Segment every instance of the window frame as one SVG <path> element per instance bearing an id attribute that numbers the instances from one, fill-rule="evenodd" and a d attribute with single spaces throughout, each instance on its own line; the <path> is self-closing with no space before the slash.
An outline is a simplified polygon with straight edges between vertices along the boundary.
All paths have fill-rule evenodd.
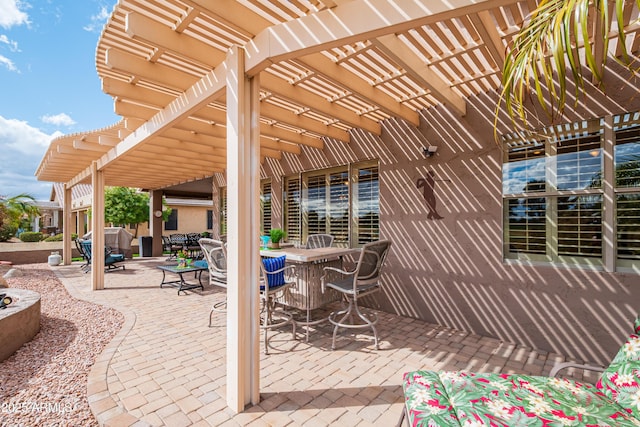
<path id="1" fill-rule="evenodd" d="M 619 236 L 617 225 L 623 212 L 617 204 L 620 197 L 627 194 L 640 200 L 640 168 L 636 167 L 631 179 L 634 185 L 618 186 L 616 158 L 617 137 L 622 134 L 632 135 L 626 143 L 636 144 L 628 149 L 636 156 L 640 153 L 640 112 L 632 112 L 553 126 L 532 132 L 535 136 L 555 136 L 545 140 L 543 151 L 545 172 L 545 185 L 528 192 L 526 186 L 516 187 L 511 183 L 512 172 L 517 169 L 518 165 L 509 166 L 514 146 L 522 150 L 527 143 L 532 144 L 533 138 L 528 141 L 519 134 L 503 135 L 502 165 L 503 257 L 504 262 L 519 262 L 540 263 L 610 271 L 621 271 L 640 272 L 640 252 L 640 238 L 629 240 L 632 260 L 619 256 Z M 545 254 L 538 254 L 511 250 L 510 246 L 514 241 L 510 210 L 510 204 L 514 200 L 531 200 L 543 197 L 546 203 L 545 216 Z M 570 231 L 569 242 L 574 235 L 576 251 L 585 251 L 579 254 L 562 254 L 560 238 L 562 231 L 562 200 L 578 201 L 591 199 L 592 204 L 600 204 L 599 214 L 586 208 L 584 216 L 576 216 L 567 222 L 576 221 L 576 231 Z M 557 172 L 563 163 L 558 154 L 559 142 L 581 140 L 584 149 L 577 149 L 568 163 L 581 185 L 564 187 L 561 173 Z M 585 254 L 589 252 L 589 240 L 580 238 L 594 232 L 588 221 L 582 222 L 584 218 L 591 219 L 593 224 L 600 224 L 601 251 L 596 258 Z M 626 227 L 631 233 L 640 236 L 640 219 Z M 598 147 L 592 146 L 589 137 L 594 134 L 599 135 Z M 585 172 L 591 174 L 591 181 L 585 186 L 581 175 Z M 528 177 L 527 165 L 523 163 L 520 167 L 520 174 Z M 590 156 L 599 158 L 599 172 L 593 173 L 595 161 Z M 522 192 L 507 192 L 521 187 Z M 591 239 L 597 239 L 597 234 Z M 638 131 L 632 132 L 635 127 Z"/>
<path id="2" fill-rule="evenodd" d="M 369 168 L 376 168 L 376 180 L 375 191 L 377 198 L 375 202 L 377 209 L 377 229 L 375 233 L 369 233 L 378 241 L 380 233 L 380 221 L 379 160 L 375 159 L 322 169 L 304 171 L 295 175 L 285 176 L 283 180 L 283 226 L 290 242 L 303 243 L 309 234 L 320 233 L 336 234 L 333 231 L 346 236 L 342 239 L 338 238 L 333 243 L 338 246 L 359 247 L 371 240 L 361 241 L 360 236 L 360 218 L 354 218 L 355 205 L 358 201 L 354 189 L 359 183 L 359 171 Z M 309 215 L 311 211 L 309 197 L 310 191 L 309 182 L 310 178 L 318 178 L 324 181 L 322 193 L 324 197 L 317 199 L 321 204 L 324 200 L 325 207 L 323 220 L 324 226 L 320 223 L 319 228 L 311 229 L 309 222 Z M 336 181 L 332 184 L 332 175 L 336 178 L 338 174 L 344 174 L 344 186 L 346 186 L 346 219 L 342 227 L 335 220 L 336 210 L 344 212 L 344 207 L 339 200 L 344 196 L 344 189 L 339 183 L 343 178 Z M 297 188 L 298 196 L 289 194 Z M 336 230 L 331 230 L 337 226 Z"/>

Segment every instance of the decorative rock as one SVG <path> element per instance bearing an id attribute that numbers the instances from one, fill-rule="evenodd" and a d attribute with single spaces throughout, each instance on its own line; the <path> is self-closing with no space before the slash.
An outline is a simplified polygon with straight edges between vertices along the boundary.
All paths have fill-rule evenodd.
<path id="1" fill-rule="evenodd" d="M 0 276 L 3 275 L 9 271 L 12 267 L 12 262 L 10 261 L 0 261 Z"/>
<path id="2" fill-rule="evenodd" d="M 22 275 L 22 273 L 20 270 L 13 268 L 12 267 L 3 277 L 4 279 L 23 276 Z"/>

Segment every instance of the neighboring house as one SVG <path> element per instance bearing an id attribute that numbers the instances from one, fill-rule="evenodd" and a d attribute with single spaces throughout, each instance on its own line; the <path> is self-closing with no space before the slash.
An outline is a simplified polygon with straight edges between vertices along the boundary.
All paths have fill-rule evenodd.
<path id="1" fill-rule="evenodd" d="M 168 236 L 173 233 L 212 232 L 214 225 L 214 219 L 211 200 L 207 200 L 175 198 L 166 198 L 166 207 L 172 210 L 169 220 L 163 223 L 163 235 Z M 92 186 L 84 183 L 72 187 L 72 221 L 71 232 L 81 236 L 91 230 L 91 222 L 89 218 L 89 211 L 91 207 L 92 193 Z M 53 183 L 51 195 L 51 202 L 44 202 L 49 204 L 54 208 L 49 216 L 44 216 L 44 226 L 53 225 L 60 231 L 62 227 L 62 207 L 64 203 L 64 188 L 62 183 Z M 139 223 L 136 236 L 144 236 L 149 235 L 148 223 Z M 122 224 L 131 233 L 136 235 L 136 224 Z M 39 202 L 38 207 L 43 202 Z"/>
<path id="2" fill-rule="evenodd" d="M 40 215 L 33 217 L 31 225 L 31 230 L 35 232 L 41 232 L 46 235 L 56 234 L 61 231 L 62 221 L 62 206 L 54 202 L 48 201 L 37 201 L 33 204 L 38 207 L 40 211 Z"/>

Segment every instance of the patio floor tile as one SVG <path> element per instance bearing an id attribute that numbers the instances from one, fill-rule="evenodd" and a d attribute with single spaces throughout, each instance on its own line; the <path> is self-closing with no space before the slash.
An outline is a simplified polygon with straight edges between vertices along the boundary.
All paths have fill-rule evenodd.
<path id="1" fill-rule="evenodd" d="M 298 327 L 297 340 L 292 340 L 290 326 L 270 333 L 270 355 L 265 355 L 261 342 L 261 402 L 257 405 L 247 407 L 243 413 L 235 414 L 226 406 L 226 319 L 223 313 L 214 314 L 212 327 L 208 327 L 210 307 L 224 296 L 220 289 L 205 286 L 205 290 L 188 291 L 185 295 L 176 295 L 175 288 L 159 288 L 162 274 L 155 266 L 165 263 L 163 258 L 141 258 L 127 261 L 127 270 L 106 274 L 104 291 L 91 291 L 90 276 L 82 273 L 76 264 L 53 268 L 72 296 L 116 308 L 125 315 L 125 325 L 95 363 L 89 377 L 88 396 L 91 408 L 101 425 L 127 426 L 140 425 L 163 426 L 325 426 L 329 425 L 386 426 L 396 424 L 402 409 L 402 376 L 405 371 L 420 369 L 464 369 L 495 372 L 502 371 L 546 375 L 555 363 L 566 359 L 562 356 L 409 318 L 379 312 L 380 350 L 375 351 L 369 331 L 360 331 L 356 334 L 340 332 L 336 341 L 336 351 L 330 351 L 332 328 L 328 325 L 320 325 L 312 329 L 307 343 L 304 327 Z"/>

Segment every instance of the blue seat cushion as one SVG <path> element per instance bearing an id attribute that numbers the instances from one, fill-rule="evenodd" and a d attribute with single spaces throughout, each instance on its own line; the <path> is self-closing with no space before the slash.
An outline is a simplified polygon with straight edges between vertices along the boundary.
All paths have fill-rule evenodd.
<path id="1" fill-rule="evenodd" d="M 105 259 L 105 264 L 111 264 L 124 261 L 125 258 L 123 254 L 109 254 Z"/>
<path id="2" fill-rule="evenodd" d="M 282 256 L 278 257 L 272 258 L 267 257 L 262 260 L 264 268 L 267 273 L 277 271 L 283 269 L 285 265 L 286 256 Z M 266 274 L 266 280 L 270 289 L 276 287 L 281 286 L 285 284 L 284 272 L 283 271 L 276 274 Z M 263 289 L 262 285 L 260 289 Z"/>
<path id="3" fill-rule="evenodd" d="M 208 268 L 208 264 L 206 260 L 198 260 L 193 263 L 193 264 L 195 267 L 204 268 Z"/>

